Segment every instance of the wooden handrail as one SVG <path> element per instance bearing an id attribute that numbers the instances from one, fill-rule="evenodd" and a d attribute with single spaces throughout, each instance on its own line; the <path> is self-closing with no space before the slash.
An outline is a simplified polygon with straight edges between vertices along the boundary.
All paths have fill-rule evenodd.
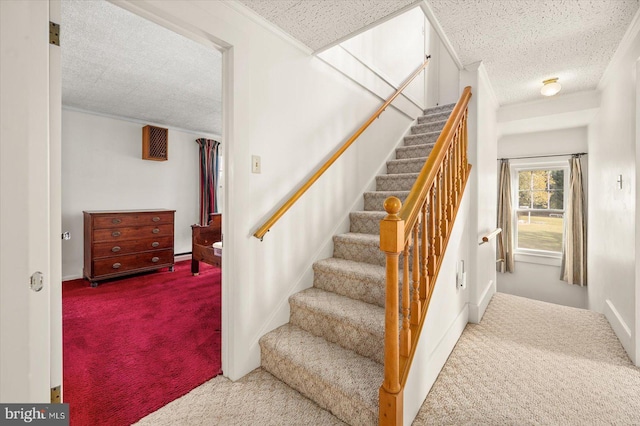
<path id="1" fill-rule="evenodd" d="M 320 177 L 353 143 L 369 126 L 374 120 L 378 118 L 395 99 L 422 71 L 427 65 L 431 56 L 429 54 L 422 65 L 418 67 L 416 71 L 399 87 L 393 95 L 386 100 L 383 104 L 331 157 L 326 163 L 315 172 L 308 181 L 304 184 L 252 235 L 261 240 L 270 229 L 291 207 Z"/>
<path id="2" fill-rule="evenodd" d="M 405 241 L 408 237 L 408 234 L 414 225 L 420 212 L 420 206 L 425 202 L 429 188 L 435 180 L 438 170 L 436 166 L 440 164 L 453 140 L 455 128 L 462 119 L 466 111 L 469 100 L 471 97 L 471 86 L 466 86 L 457 104 L 448 119 L 424 165 L 411 191 L 407 197 L 398 215 L 405 221 Z"/>
<path id="3" fill-rule="evenodd" d="M 471 94 L 471 87 L 466 87 L 454 108 L 403 205 L 397 197 L 388 197 L 384 204 L 387 215 L 380 223 L 380 248 L 386 255 L 386 281 L 384 358 L 384 379 L 379 391 L 379 425 L 403 425 L 403 395 L 408 376 L 442 262 L 471 169 L 467 154 L 467 108 Z M 399 258 L 402 254 L 403 260 L 402 298 L 399 294 Z"/>

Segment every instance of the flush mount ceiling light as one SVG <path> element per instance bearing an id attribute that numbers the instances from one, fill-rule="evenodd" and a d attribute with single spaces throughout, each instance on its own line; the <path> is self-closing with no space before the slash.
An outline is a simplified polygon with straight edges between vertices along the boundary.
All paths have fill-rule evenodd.
<path id="1" fill-rule="evenodd" d="M 558 78 L 552 78 L 543 81 L 543 86 L 541 89 L 541 94 L 545 96 L 552 96 L 556 94 L 561 90 L 561 86 L 558 82 Z"/>

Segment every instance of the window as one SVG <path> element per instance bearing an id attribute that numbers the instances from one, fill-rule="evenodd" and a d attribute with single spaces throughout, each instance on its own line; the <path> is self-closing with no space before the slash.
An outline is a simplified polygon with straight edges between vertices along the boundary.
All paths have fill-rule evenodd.
<path id="1" fill-rule="evenodd" d="M 515 165 L 511 168 L 513 172 L 514 207 L 515 221 L 514 219 L 515 253 L 554 257 L 560 257 L 563 249 L 564 231 L 564 218 L 566 203 L 566 193 L 569 171 L 565 161 L 561 163 L 548 163 L 535 165 Z"/>

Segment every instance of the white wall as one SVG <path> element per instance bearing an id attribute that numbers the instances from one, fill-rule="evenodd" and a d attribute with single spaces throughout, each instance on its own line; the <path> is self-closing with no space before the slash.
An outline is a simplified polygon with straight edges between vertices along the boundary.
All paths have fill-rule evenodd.
<path id="1" fill-rule="evenodd" d="M 636 269 L 640 254 L 637 222 L 638 218 L 637 178 L 637 142 L 636 137 L 637 115 L 636 92 L 637 88 L 636 73 L 636 62 L 640 56 L 640 25 L 637 14 L 631 27 L 598 87 L 601 91 L 601 102 L 600 111 L 589 130 L 588 134 L 590 178 L 589 218 L 591 225 L 588 239 L 589 281 L 589 307 L 600 312 L 604 312 L 620 340 L 632 359 L 638 364 L 637 337 L 638 322 L 636 299 L 636 292 L 640 290 Z M 619 190 L 616 183 L 618 175 L 622 175 L 623 185 Z"/>
<path id="2" fill-rule="evenodd" d="M 478 243 L 484 235 L 494 230 L 496 226 L 497 208 L 497 174 L 495 164 L 497 152 L 497 134 L 496 115 L 498 103 L 483 65 L 479 62 L 467 66 L 460 74 L 461 87 L 472 86 L 472 97 L 469 104 L 468 141 L 468 149 L 469 163 L 473 166 L 469 183 L 471 211 L 469 218 L 469 236 L 471 248 L 467 269 L 467 278 L 470 291 L 469 298 L 469 321 L 476 323 L 480 321 L 490 298 L 495 290 L 496 281 L 495 260 L 495 240 L 479 247 Z"/>
<path id="3" fill-rule="evenodd" d="M 427 24 L 424 14 L 420 8 L 417 7 L 356 36 L 340 44 L 340 46 L 348 51 L 383 76 L 396 87 L 400 86 L 424 61 L 425 55 L 425 42 L 424 31 Z M 406 89 L 403 93 L 415 101 L 424 108 L 425 102 L 424 73 L 422 77 L 418 76 Z"/>
<path id="4" fill-rule="evenodd" d="M 425 33 L 426 52 L 432 56 L 431 61 L 427 69 L 427 80 L 426 101 L 427 107 L 455 103 L 459 99 L 460 70 L 439 37 L 435 29 L 428 22 Z"/>
<path id="5" fill-rule="evenodd" d="M 246 9 L 238 3 L 213 2 L 150 1 L 127 3 L 130 9 L 141 8 L 196 34 L 230 48 L 224 55 L 225 79 L 232 86 L 226 88 L 224 124 L 225 164 L 227 183 L 224 213 L 225 255 L 223 262 L 223 368 L 226 375 L 235 380 L 260 365 L 258 339 L 268 331 L 288 321 L 287 296 L 311 285 L 309 269 L 349 210 L 362 197 L 362 192 L 395 144 L 413 121 L 393 108 L 389 108 L 367 131 L 267 234 L 262 242 L 251 236 L 266 218 L 342 143 L 379 107 L 381 101 L 320 60 L 299 49 L 262 25 L 259 17 L 250 18 L 237 11 Z M 261 155 L 262 174 L 251 174 L 250 155 Z"/>
<path id="6" fill-rule="evenodd" d="M 169 148 L 167 161 L 156 161 L 142 160 L 141 153 L 143 124 L 70 110 L 63 110 L 62 119 L 62 230 L 71 232 L 72 239 L 62 243 L 63 280 L 82 277 L 83 257 L 83 210 L 109 210 L 166 208 L 176 210 L 174 230 L 175 235 L 174 250 L 176 254 L 191 252 L 191 225 L 199 222 L 199 150 L 195 139 L 212 135 L 193 134 L 170 129 L 168 134 Z"/>
<path id="7" fill-rule="evenodd" d="M 531 263 L 540 261 L 527 256 L 516 255 L 515 271 L 511 273 L 497 273 L 497 287 L 498 291 L 548 302 L 581 308 L 587 308 L 587 288 L 570 284 L 560 280 L 560 259 L 544 259 L 545 263 Z M 586 152 L 588 148 L 587 143 L 587 127 L 582 127 L 575 128 L 505 135 L 499 139 L 497 152 L 498 158 L 508 158 Z M 582 157 L 583 171 L 585 177 L 584 186 L 585 194 L 589 194 L 588 181 L 588 156 Z M 568 159 L 568 157 L 553 157 L 539 160 L 557 160 Z M 513 164 L 518 162 L 514 159 Z"/>

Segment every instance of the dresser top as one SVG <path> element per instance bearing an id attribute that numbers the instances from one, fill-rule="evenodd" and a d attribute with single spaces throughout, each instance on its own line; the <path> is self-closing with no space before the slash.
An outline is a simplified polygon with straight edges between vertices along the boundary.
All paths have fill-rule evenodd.
<path id="1" fill-rule="evenodd" d="M 163 209 L 136 209 L 132 210 L 91 210 L 83 211 L 83 213 L 92 214 L 117 214 L 138 213 L 146 213 L 169 212 L 174 212 L 177 210 Z"/>

